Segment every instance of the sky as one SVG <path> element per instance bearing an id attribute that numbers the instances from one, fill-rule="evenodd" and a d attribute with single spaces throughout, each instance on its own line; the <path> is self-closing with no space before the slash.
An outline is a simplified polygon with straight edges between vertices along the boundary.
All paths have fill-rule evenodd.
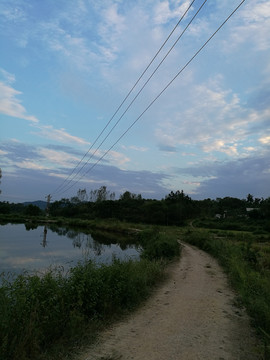
<path id="1" fill-rule="evenodd" d="M 53 200 L 75 196 L 79 189 L 94 190 L 104 186 L 118 196 L 126 191 L 141 195 L 145 198 L 161 199 L 172 191 L 182 190 L 194 199 L 216 198 L 229 196 L 244 199 L 249 194 L 259 198 L 270 197 L 270 2 L 266 0 L 246 0 L 227 22 L 195 57 L 197 52 L 239 4 L 241 0 L 207 0 L 203 6 L 203 1 L 179 0 L 56 0 L 0 0 L 0 166 L 2 172 L 0 201 L 18 202 L 42 200 L 50 193 Z M 186 11 L 182 21 L 175 27 Z M 127 96 L 138 80 L 132 92 Z"/>

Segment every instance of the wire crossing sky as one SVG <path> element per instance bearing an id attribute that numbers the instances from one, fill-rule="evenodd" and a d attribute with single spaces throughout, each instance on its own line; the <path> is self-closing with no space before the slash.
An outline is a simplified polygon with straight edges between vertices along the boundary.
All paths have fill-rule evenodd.
<path id="1" fill-rule="evenodd" d="M 102 135 L 116 115 L 128 98 L 139 82 L 143 77 L 152 64 L 166 44 L 185 16 L 188 12 L 192 6 L 195 0 L 193 0 L 189 5 L 181 17 L 159 49 L 137 80 L 116 110 L 103 129 L 79 162 L 68 177 L 64 181 L 54 192 L 55 193 L 61 190 L 65 192 L 62 187 L 63 187 L 68 179 L 67 185 L 69 185 L 72 180 L 76 177 L 89 162 L 93 157 L 97 151 L 107 138 L 128 110 L 149 80 L 165 59 L 178 41 L 180 39 L 181 35 L 178 38 L 169 51 L 162 60 L 158 66 L 152 74 L 148 80 L 137 94 L 113 127 L 109 132 L 96 150 L 72 178 L 70 177 L 78 167 Z M 189 24 L 191 23 L 196 16 L 198 12 L 197 12 Z M 199 10 L 200 12 L 201 7 L 207 2 L 205 0 Z"/>
<path id="2" fill-rule="evenodd" d="M 91 155 L 90 157 L 84 164 L 80 169 L 70 180 L 67 185 L 76 177 L 89 162 L 97 152 L 99 149 L 110 135 L 115 128 L 130 108 L 154 75 L 178 42 L 192 22 L 196 17 L 206 2 L 208 0 L 205 0 L 201 5 L 192 18 L 173 44 L 169 50 L 161 60 L 158 65 L 145 82 L 141 88 L 117 121 L 100 144 Z M 149 67 L 160 52 L 164 45 L 172 34 L 183 18 L 187 13 L 194 1 L 193 1 L 180 19 L 177 24 L 172 31 L 169 36 L 162 45 L 143 73 L 140 77 L 136 82 L 132 89 L 128 94 L 125 99 L 126 100 L 139 81 L 148 69 Z M 67 190 L 72 188 L 74 185 L 94 168 L 96 164 L 100 162 L 108 153 L 120 140 L 127 132 L 126 130 L 125 133 L 111 146 L 109 150 L 108 150 L 100 157 L 98 161 L 94 164 L 77 180 L 70 186 L 68 186 Z M 124 102 L 122 102 L 118 108 L 119 110 Z M 115 113 L 106 126 L 108 125 L 116 113 Z M 105 129 L 104 127 L 100 135 L 102 134 Z M 62 189 L 61 194 L 66 191 Z M 136 123 L 137 119 L 132 125 Z M 97 142 L 95 140 L 94 144 Z M 92 147 L 88 150 L 90 151 Z"/>
<path id="3" fill-rule="evenodd" d="M 204 1 L 183 0 L 107 1 L 82 0 L 49 2 L 29 2 L 25 0 L 2 0 L 0 4 L 0 149 L 2 176 L 0 201 L 21 202 L 42 199 L 55 188 L 56 199 L 65 189 L 65 197 L 74 196 L 79 188 L 89 191 L 104 186 L 118 195 L 127 190 L 147 198 L 162 198 L 172 190 L 182 190 L 195 199 L 231 196 L 245 198 L 248 193 L 264 198 L 269 196 L 270 170 L 270 67 L 270 5 L 268 0 L 246 0 L 224 27 L 208 42 L 211 36 L 241 2 L 234 0 L 223 2 L 208 1 L 190 25 L 177 46 L 173 45 Z M 137 84 L 149 64 L 158 70 L 141 92 L 134 101 L 127 103 L 123 120 L 115 119 L 114 124 L 107 121 L 114 118 Z M 194 61 L 189 62 L 204 43 L 208 45 Z M 181 77 L 167 86 L 179 69 L 183 69 Z M 164 55 L 172 46 L 174 48 L 159 68 Z M 177 24 L 189 7 L 186 16 Z M 132 126 L 140 119 L 138 126 Z"/>
<path id="4" fill-rule="evenodd" d="M 217 33 L 240 7 L 246 0 L 242 0 L 241 2 L 225 20 L 218 28 L 208 39 L 191 58 L 180 70 L 166 86 L 162 90 L 146 108 L 133 122 L 128 128 L 116 141 L 89 169 L 77 180 L 71 185 L 66 189 L 61 192 L 61 194 L 66 191 L 70 189 L 92 170 L 113 148 L 131 129 L 160 97 L 178 77 L 194 59 Z M 151 75 L 134 99 L 136 99 L 137 96 L 148 82 L 148 81 L 156 71 L 160 65 L 170 52 L 192 21 L 196 16 L 202 7 L 206 2 L 205 0 L 202 5 L 196 13 L 192 19 L 173 45 L 169 51 L 162 60 L 161 62 Z M 104 138 L 106 139 L 111 132 Z M 123 117 L 121 116 L 118 121 Z M 132 100 L 131 104 L 134 102 Z M 130 108 L 128 106 L 127 110 Z M 125 111 L 123 114 L 127 113 Z"/>

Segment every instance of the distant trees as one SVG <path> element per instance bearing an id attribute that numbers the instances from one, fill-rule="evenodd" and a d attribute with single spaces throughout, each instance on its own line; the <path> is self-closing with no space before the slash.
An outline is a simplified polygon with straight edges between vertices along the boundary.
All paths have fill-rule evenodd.
<path id="1" fill-rule="evenodd" d="M 176 202 L 186 202 L 186 203 L 191 201 L 191 198 L 187 195 L 184 194 L 183 190 L 179 191 L 178 189 L 176 192 L 171 191 L 165 198 L 167 201 Z"/>
<path id="2" fill-rule="evenodd" d="M 108 191 L 106 186 L 102 186 L 98 189 L 94 190 L 90 190 L 89 201 L 94 202 L 100 202 L 108 200 L 114 200 L 115 198 L 115 194 L 116 193 Z"/>
<path id="3" fill-rule="evenodd" d="M 244 199 L 240 199 L 228 196 L 223 198 L 199 200 L 193 200 L 182 190 L 172 191 L 161 200 L 151 199 L 144 199 L 141 194 L 137 194 L 127 191 L 120 195 L 118 200 L 115 199 L 115 193 L 108 190 L 106 186 L 102 186 L 99 188 L 88 192 L 86 189 L 78 189 L 76 196 L 69 199 L 65 198 L 50 204 L 50 212 L 51 216 L 76 217 L 83 219 L 106 219 L 111 218 L 123 221 L 162 225 L 175 225 L 180 226 L 185 224 L 190 220 L 199 217 L 210 218 L 214 219 L 216 214 L 223 215 L 219 217 L 222 220 L 229 218 L 242 219 L 262 220 L 264 221 L 270 218 L 270 198 L 264 199 L 259 199 L 250 194 Z M 0 202 L 0 214 L 7 214 L 18 213 L 30 216 L 42 215 L 42 211 L 37 207 L 30 204 L 10 204 L 7 202 Z"/>
<path id="4" fill-rule="evenodd" d="M 88 197 L 86 189 L 79 189 L 77 193 L 78 200 L 81 202 L 83 202 L 88 201 Z"/>
<path id="5" fill-rule="evenodd" d="M 256 198 L 254 199 L 253 195 L 249 194 L 247 196 L 247 205 L 250 207 L 257 207 L 263 199 Z"/>
<path id="6" fill-rule="evenodd" d="M 246 202 L 247 201 L 232 197 L 225 197 L 223 198 L 218 198 L 214 204 L 215 213 L 222 214 L 222 215 L 226 214 L 226 216 L 229 215 L 237 216 L 238 215 L 242 215 L 245 213 L 246 209 Z"/>
<path id="7" fill-rule="evenodd" d="M 141 194 L 137 195 L 128 191 L 125 191 L 122 195 L 121 194 L 119 199 L 122 201 L 138 200 L 142 200 L 142 198 Z"/>
<path id="8" fill-rule="evenodd" d="M 222 218 L 245 216 L 253 217 L 257 216 L 265 218 L 270 212 L 270 199 L 257 199 L 249 194 L 246 199 L 240 199 L 232 197 L 216 198 L 218 199 L 193 200 L 182 190 L 172 191 L 161 200 L 149 199 L 144 199 L 141 195 L 126 191 L 119 196 L 119 200 L 115 200 L 115 193 L 108 190 L 105 185 L 100 187 L 87 193 L 86 189 L 79 189 L 76 196 L 70 200 L 65 199 L 51 204 L 51 215 L 58 216 L 79 217 L 88 219 L 103 218 L 101 219 L 114 218 L 124 221 L 154 224 L 161 225 L 184 225 L 189 219 L 193 219 L 199 216 L 208 217 L 213 217 L 217 214 L 223 214 Z M 246 207 L 257 207 L 261 210 L 259 214 L 254 214 L 250 212 L 246 212 Z"/>
<path id="9" fill-rule="evenodd" d="M 33 216 L 38 216 L 42 214 L 42 210 L 37 206 L 32 204 L 30 204 L 25 207 L 24 212 L 26 215 Z"/>

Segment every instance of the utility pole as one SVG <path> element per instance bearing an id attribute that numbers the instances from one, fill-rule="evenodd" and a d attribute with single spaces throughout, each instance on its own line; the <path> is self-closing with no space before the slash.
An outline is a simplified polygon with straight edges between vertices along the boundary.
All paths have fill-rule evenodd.
<path id="1" fill-rule="evenodd" d="M 50 194 L 46 196 L 47 202 L 46 211 L 46 215 L 48 218 L 49 214 L 49 207 L 51 199 L 51 195 Z"/>

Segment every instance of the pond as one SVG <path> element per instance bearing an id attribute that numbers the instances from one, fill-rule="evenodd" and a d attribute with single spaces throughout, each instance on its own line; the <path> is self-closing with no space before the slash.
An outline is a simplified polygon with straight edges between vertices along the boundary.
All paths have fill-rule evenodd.
<path id="1" fill-rule="evenodd" d="M 42 226 L 31 227 L 31 225 L 17 224 L 8 224 L 6 225 L 0 225 L 0 272 L 20 273 L 24 270 L 43 273 L 42 272 L 50 267 L 64 267 L 65 270 L 76 265 L 80 261 L 91 259 L 98 264 L 108 264 L 115 258 L 123 260 L 139 258 L 139 249 L 133 245 L 128 245 L 121 248 L 117 241 L 117 237 L 110 239 L 112 235 L 108 234 L 106 235 L 98 233 L 94 234 L 85 233 L 78 230 L 46 225 Z"/>

